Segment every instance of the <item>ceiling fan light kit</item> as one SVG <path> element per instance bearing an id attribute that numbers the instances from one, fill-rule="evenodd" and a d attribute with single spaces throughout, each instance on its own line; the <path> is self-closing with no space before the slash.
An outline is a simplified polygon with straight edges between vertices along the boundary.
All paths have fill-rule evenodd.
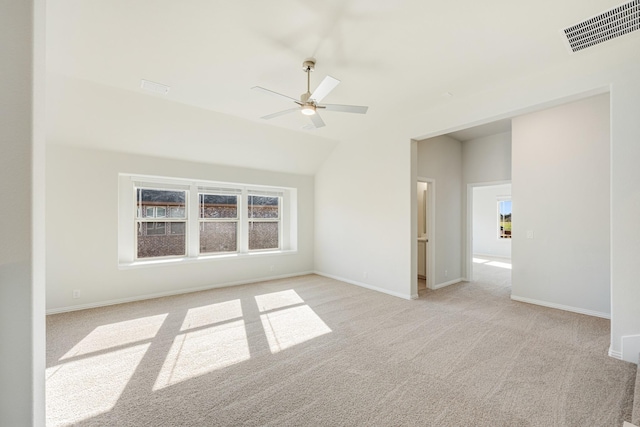
<path id="1" fill-rule="evenodd" d="M 325 126 L 324 122 L 319 115 L 317 109 L 325 109 L 330 111 L 345 112 L 360 114 L 365 114 L 369 108 L 365 106 L 361 106 L 330 104 L 319 104 L 341 81 L 327 75 L 313 93 L 310 90 L 310 73 L 315 70 L 316 61 L 312 58 L 308 58 L 303 63 L 303 70 L 307 75 L 307 91 L 300 96 L 300 100 L 270 90 L 256 85 L 252 89 L 280 97 L 294 102 L 299 106 L 290 109 L 270 114 L 262 117 L 264 119 L 270 119 L 293 112 L 298 111 L 307 116 L 311 119 L 311 123 L 303 128 L 308 129 L 312 129 Z"/>
<path id="2" fill-rule="evenodd" d="M 314 115 L 316 112 L 315 107 L 312 105 L 303 105 L 301 109 L 302 114 L 309 116 Z"/>

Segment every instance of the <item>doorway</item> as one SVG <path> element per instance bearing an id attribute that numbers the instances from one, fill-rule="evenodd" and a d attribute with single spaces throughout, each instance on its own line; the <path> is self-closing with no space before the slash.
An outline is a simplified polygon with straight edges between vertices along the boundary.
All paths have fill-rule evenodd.
<path id="1" fill-rule="evenodd" d="M 433 254 L 435 222 L 434 208 L 435 200 L 435 181 L 431 179 L 418 177 L 416 193 L 417 207 L 417 264 L 418 296 L 423 296 L 427 290 L 432 288 L 434 281 L 434 260 Z"/>
<path id="2" fill-rule="evenodd" d="M 469 184 L 467 188 L 468 205 L 467 244 L 467 273 L 469 281 L 492 281 L 510 283 L 511 261 L 511 183 L 506 181 L 491 183 Z"/>

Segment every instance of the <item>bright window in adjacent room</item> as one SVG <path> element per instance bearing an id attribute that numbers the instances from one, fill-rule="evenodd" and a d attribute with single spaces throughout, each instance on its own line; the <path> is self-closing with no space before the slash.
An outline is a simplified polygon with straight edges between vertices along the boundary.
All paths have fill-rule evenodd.
<path id="1" fill-rule="evenodd" d="M 511 200 L 498 200 L 498 239 L 510 239 L 512 236 L 512 225 L 511 221 L 512 211 L 512 204 Z"/>

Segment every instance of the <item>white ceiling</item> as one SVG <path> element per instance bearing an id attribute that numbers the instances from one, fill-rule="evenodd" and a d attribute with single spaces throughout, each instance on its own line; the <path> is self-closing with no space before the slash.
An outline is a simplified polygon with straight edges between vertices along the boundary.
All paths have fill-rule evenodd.
<path id="1" fill-rule="evenodd" d="M 47 3 L 47 68 L 53 82 L 68 80 L 93 84 L 122 93 L 129 92 L 241 118 L 259 125 L 267 125 L 329 141 L 342 141 L 376 124 L 398 122 L 402 117 L 433 109 L 453 99 L 461 99 L 514 79 L 570 63 L 575 56 L 615 50 L 626 42 L 616 39 L 574 55 L 568 53 L 559 30 L 620 4 L 618 0 L 540 0 L 529 2 L 498 0 L 450 2 L 418 0 L 375 1 L 371 0 L 292 0 L 250 1 L 195 0 L 188 2 L 169 0 L 58 0 Z M 323 101 L 327 103 L 369 105 L 368 115 L 322 112 L 326 127 L 311 131 L 301 130 L 307 119 L 296 113 L 265 122 L 260 116 L 292 107 L 287 102 L 249 89 L 256 84 L 296 98 L 307 89 L 301 62 L 309 56 L 317 59 L 316 71 L 312 75 L 312 90 L 327 73 L 343 82 Z M 141 78 L 171 86 L 169 94 L 163 97 L 140 90 Z M 61 120 L 50 124 L 49 132 L 61 140 L 72 138 L 73 124 Z M 50 111 L 54 108 L 66 92 L 62 89 L 50 98 Z M 632 40 L 637 49 L 638 32 L 619 38 Z M 138 142 L 134 139 L 126 144 L 129 148 Z"/>

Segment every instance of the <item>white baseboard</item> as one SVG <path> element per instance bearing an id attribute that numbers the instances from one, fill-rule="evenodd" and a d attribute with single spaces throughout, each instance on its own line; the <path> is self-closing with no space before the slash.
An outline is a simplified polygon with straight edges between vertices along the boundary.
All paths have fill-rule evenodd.
<path id="1" fill-rule="evenodd" d="M 621 356 L 622 360 L 633 363 L 637 364 L 639 363 L 640 347 L 640 335 L 630 335 L 628 336 L 623 336 L 621 339 L 622 347 Z"/>
<path id="2" fill-rule="evenodd" d="M 46 315 L 76 311 L 113 305 L 151 299 L 163 297 L 190 293 L 226 287 L 262 282 L 272 280 L 288 278 L 313 274 L 315 273 L 311 271 L 274 276 L 263 277 L 254 279 L 217 284 L 194 288 L 190 288 L 164 292 L 142 295 L 126 298 L 110 300 L 78 305 L 50 309 L 46 311 Z"/>
<path id="3" fill-rule="evenodd" d="M 608 355 L 611 357 L 617 359 L 622 360 L 622 353 L 617 351 L 615 351 L 610 347 L 609 346 Z"/>
<path id="4" fill-rule="evenodd" d="M 445 282 L 444 282 L 431 286 L 430 289 L 435 290 L 454 284 L 459 283 L 465 281 L 465 279 L 463 278 L 459 278 L 452 280 Z"/>
<path id="5" fill-rule="evenodd" d="M 511 300 L 547 307 L 586 315 L 608 319 L 612 318 L 609 313 L 606 313 L 569 306 L 549 302 L 511 295 Z"/>
<path id="6" fill-rule="evenodd" d="M 417 298 L 417 295 L 410 295 L 392 291 L 382 288 L 381 288 L 361 282 L 356 281 L 325 273 L 318 271 L 314 271 L 314 274 L 340 281 L 368 289 L 387 294 L 393 296 L 408 300 L 415 299 Z"/>

